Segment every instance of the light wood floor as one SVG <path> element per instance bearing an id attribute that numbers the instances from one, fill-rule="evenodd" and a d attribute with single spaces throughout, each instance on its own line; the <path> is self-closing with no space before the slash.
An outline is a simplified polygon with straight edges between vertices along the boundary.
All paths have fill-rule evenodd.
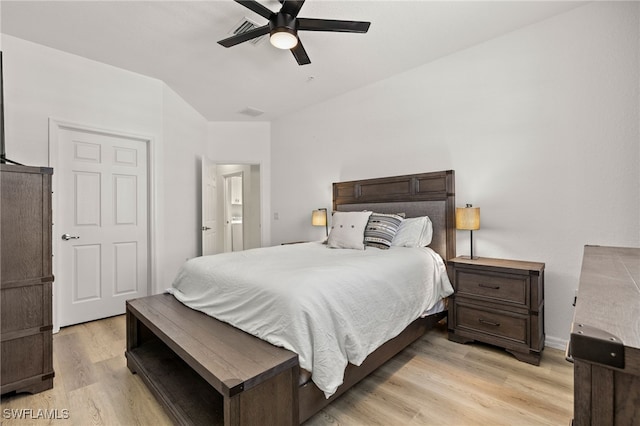
<path id="1" fill-rule="evenodd" d="M 447 340 L 446 325 L 430 332 L 307 422 L 307 426 L 332 425 L 568 425 L 572 416 L 573 402 L 573 386 L 572 365 L 564 360 L 564 353 L 546 347 L 539 367 L 520 362 L 502 350 L 480 344 L 461 345 Z M 1 398 L 0 425 L 48 424 L 85 425 L 167 425 L 171 422 L 137 375 L 131 374 L 125 366 L 125 318 L 121 316 L 65 328 L 54 336 L 54 368 L 56 373 L 53 389 L 36 395 L 22 394 Z M 7 418 L 8 409 L 55 410 L 62 415 L 68 409 L 68 419 L 49 420 L 41 419 L 26 421 Z"/>

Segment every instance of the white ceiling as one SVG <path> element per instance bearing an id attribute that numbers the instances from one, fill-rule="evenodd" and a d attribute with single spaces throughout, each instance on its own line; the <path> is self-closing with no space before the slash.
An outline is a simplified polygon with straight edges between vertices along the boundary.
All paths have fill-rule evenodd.
<path id="1" fill-rule="evenodd" d="M 579 6 L 583 2 L 529 1 L 400 1 L 308 0 L 300 11 L 299 17 L 371 21 L 371 28 L 367 34 L 298 32 L 312 63 L 300 67 L 290 52 L 276 49 L 266 39 L 257 45 L 245 43 L 226 49 L 216 42 L 231 35 L 229 31 L 245 16 L 263 25 L 267 21 L 237 3 L 228 0 L 190 1 L 1 1 L 1 32 L 162 80 L 210 121 L 271 120 L 287 113 L 372 83 L 473 45 Z M 255 118 L 239 113 L 248 107 L 263 110 L 264 114 Z M 281 6 L 276 0 L 260 0 L 263 4 L 276 12 Z"/>

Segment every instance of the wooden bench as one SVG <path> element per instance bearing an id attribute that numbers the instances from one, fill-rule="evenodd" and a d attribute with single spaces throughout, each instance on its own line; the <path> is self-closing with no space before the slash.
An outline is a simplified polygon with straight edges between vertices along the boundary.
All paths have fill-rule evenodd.
<path id="1" fill-rule="evenodd" d="M 590 425 L 638 425 L 640 417 L 640 294 L 638 287 L 640 280 L 640 248 L 590 246 L 585 246 L 569 347 L 574 363 L 574 418 L 572 424 L 577 426 Z"/>
<path id="2" fill-rule="evenodd" d="M 162 294 L 129 301 L 126 306 L 127 332 L 127 367 L 139 375 L 177 424 L 236 425 L 262 424 L 299 425 L 298 377 L 300 372 L 296 353 L 272 345 L 202 313 L 186 307 L 169 294 Z"/>

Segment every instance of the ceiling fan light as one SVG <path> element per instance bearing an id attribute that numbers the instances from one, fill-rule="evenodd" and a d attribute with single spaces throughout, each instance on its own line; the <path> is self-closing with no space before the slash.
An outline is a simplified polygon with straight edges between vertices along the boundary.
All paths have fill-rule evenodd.
<path id="1" fill-rule="evenodd" d="M 291 49 L 295 47 L 298 43 L 298 39 L 296 35 L 291 32 L 286 27 L 281 29 L 277 29 L 271 32 L 270 39 L 270 43 L 275 47 L 281 49 Z"/>

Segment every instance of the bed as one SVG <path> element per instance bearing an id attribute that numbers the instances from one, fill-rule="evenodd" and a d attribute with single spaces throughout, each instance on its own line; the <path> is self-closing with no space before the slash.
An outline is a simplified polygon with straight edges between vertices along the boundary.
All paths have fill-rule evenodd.
<path id="1" fill-rule="evenodd" d="M 322 384 L 312 372 L 312 380 L 300 380 L 301 362 L 304 366 L 307 358 L 321 360 L 320 354 L 296 350 L 300 355 L 284 348 L 296 349 L 279 340 L 273 341 L 277 347 L 255 336 L 260 334 L 250 329 L 252 335 L 231 326 L 234 322 L 223 316 L 224 322 L 184 306 L 189 305 L 207 313 L 199 293 L 181 293 L 185 288 L 194 286 L 190 280 L 189 285 L 177 286 L 177 295 L 158 295 L 127 302 L 127 362 L 131 371 L 139 374 L 177 423 L 188 424 L 214 423 L 227 424 L 253 424 L 257 423 L 296 424 L 303 422 L 419 337 L 447 315 L 445 310 L 408 320 L 404 331 L 394 330 L 374 346 L 365 350 L 363 358 L 348 364 L 340 380 Z M 421 250 L 435 252 L 445 260 L 455 257 L 455 238 L 454 217 L 455 203 L 453 170 L 392 177 L 333 183 L 333 211 L 338 212 L 374 211 L 382 214 L 402 212 L 407 218 L 429 216 L 433 227 L 430 248 Z M 309 257 L 319 256 L 321 251 L 336 254 L 319 243 L 308 243 L 295 248 L 283 246 L 267 251 L 290 258 L 300 251 Z M 392 247 L 382 258 L 375 258 L 379 249 L 364 250 L 374 265 L 394 256 L 409 257 L 408 251 L 396 250 Z M 304 318 L 295 318 L 294 323 L 304 322 Z M 313 371 L 320 373 L 322 369 L 314 367 Z M 293 259 L 294 264 L 305 261 Z M 269 323 L 277 322 L 277 318 L 272 318 Z M 372 282 L 375 278 L 365 277 Z"/>

